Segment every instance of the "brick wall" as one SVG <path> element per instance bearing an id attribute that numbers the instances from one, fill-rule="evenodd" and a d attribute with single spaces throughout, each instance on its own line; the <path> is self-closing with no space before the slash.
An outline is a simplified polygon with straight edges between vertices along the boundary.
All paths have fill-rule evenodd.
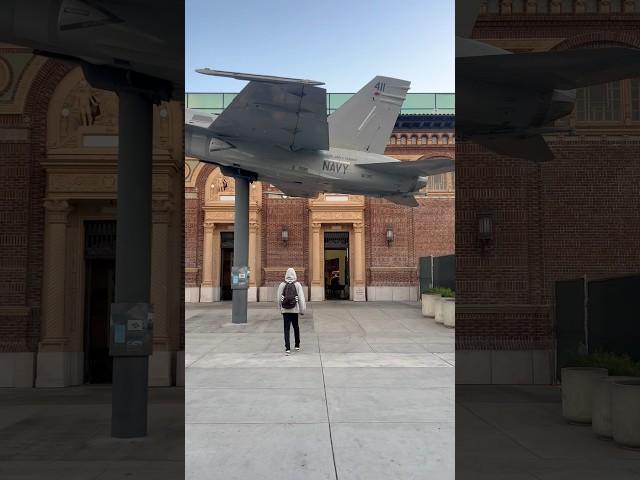
<path id="1" fill-rule="evenodd" d="M 456 144 L 456 222 L 457 288 L 456 349 L 551 349 L 553 345 L 552 324 L 552 294 L 555 281 L 581 277 L 600 278 L 640 272 L 638 241 L 640 237 L 640 161 L 640 127 L 630 125 L 607 134 L 591 135 L 588 129 L 578 130 L 578 137 L 559 135 L 548 141 L 556 159 L 543 165 L 499 156 L 473 144 L 461 143 Z M 561 49 L 585 45 L 620 43 L 640 46 L 640 16 L 558 17 L 493 16 L 479 17 L 473 36 L 484 40 L 566 38 L 555 47 Z M 494 214 L 494 239 L 483 253 L 478 238 L 478 215 L 485 209 Z"/>
<path id="2" fill-rule="evenodd" d="M 402 286 L 417 286 L 417 258 L 421 256 L 450 254 L 454 252 L 454 216 L 455 202 L 452 191 L 444 195 L 435 194 L 427 198 L 418 198 L 420 206 L 415 208 L 402 207 L 382 199 L 367 198 L 365 202 L 365 254 L 367 285 Z M 307 199 L 297 198 L 273 198 L 268 193 L 273 190 L 267 184 L 263 184 L 262 210 L 259 215 L 261 229 L 259 242 L 262 253 L 262 277 L 261 286 L 272 286 L 281 282 L 284 269 L 289 266 L 305 268 L 304 272 L 299 272 L 299 278 L 304 284 L 310 285 L 309 218 L 309 203 Z M 186 193 L 190 196 L 197 194 L 197 198 L 186 198 L 185 203 L 185 265 L 187 269 L 200 268 L 199 272 L 187 271 L 185 275 L 185 286 L 197 286 L 201 285 L 203 234 L 203 217 L 204 191 L 206 179 L 215 167 L 206 164 L 198 174 L 195 188 L 187 188 Z M 454 157 L 455 145 L 389 145 L 384 153 L 391 156 L 432 157 Z M 388 224 L 392 225 L 396 239 L 390 246 L 386 241 L 386 229 Z M 282 242 L 281 232 L 284 225 L 288 227 L 289 239 L 286 245 Z M 454 132 L 448 131 L 448 136 L 452 137 Z"/>
<path id="3" fill-rule="evenodd" d="M 282 271 L 272 272 L 267 271 L 263 272 L 263 278 L 262 282 L 264 286 L 273 286 L 279 284 L 282 280 L 287 267 L 305 267 L 304 275 L 298 272 L 298 280 L 306 285 L 310 285 L 309 270 L 310 259 L 309 254 L 309 209 L 307 200 L 300 198 L 268 198 L 268 192 L 264 191 L 261 216 L 262 227 L 262 259 L 263 267 L 281 267 Z M 288 241 L 286 245 L 282 242 L 282 228 L 285 224 L 288 228 Z"/>
<path id="4" fill-rule="evenodd" d="M 10 306 L 31 307 L 27 316 L 15 315 L 2 317 L 0 324 L 0 351 L 36 351 L 40 330 L 40 302 L 42 279 L 44 216 L 43 202 L 45 186 L 45 177 L 41 163 L 46 153 L 46 118 L 49 101 L 58 83 L 70 70 L 71 66 L 50 60 L 46 62 L 36 76 L 29 91 L 23 114 L 0 115 L 0 128 L 23 128 L 28 130 L 27 142 L 7 140 L 0 143 L 0 156 L 2 160 L 0 170 L 0 259 L 0 306 Z"/>

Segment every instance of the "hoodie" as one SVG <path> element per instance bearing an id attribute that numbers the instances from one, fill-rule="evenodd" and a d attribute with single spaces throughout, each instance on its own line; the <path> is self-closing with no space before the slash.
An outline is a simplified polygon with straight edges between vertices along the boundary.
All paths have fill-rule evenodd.
<path id="1" fill-rule="evenodd" d="M 297 276 L 295 271 L 293 268 L 289 268 L 285 275 L 285 281 L 280 284 L 277 291 L 277 303 L 281 313 L 297 313 L 304 314 L 306 311 L 306 305 L 304 291 L 299 282 L 297 282 Z M 297 292 L 298 300 L 297 305 L 292 309 L 284 309 L 281 304 L 281 299 L 286 283 L 294 283 Z"/>

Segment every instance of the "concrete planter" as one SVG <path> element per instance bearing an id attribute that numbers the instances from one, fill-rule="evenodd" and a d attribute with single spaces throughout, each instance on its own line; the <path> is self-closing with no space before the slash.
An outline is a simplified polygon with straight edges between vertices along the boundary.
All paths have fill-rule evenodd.
<path id="1" fill-rule="evenodd" d="M 609 375 L 607 369 L 602 368 L 580 367 L 566 367 L 561 369 L 562 387 L 562 407 L 563 417 L 570 422 L 590 424 L 592 420 L 592 403 L 594 387 L 596 381 Z"/>
<path id="2" fill-rule="evenodd" d="M 435 317 L 436 304 L 440 301 L 441 295 L 439 294 L 432 293 L 428 294 L 422 294 L 422 312 L 423 316 L 430 317 Z"/>
<path id="3" fill-rule="evenodd" d="M 444 324 L 444 319 L 442 315 L 442 308 L 443 300 L 445 300 L 441 297 L 439 297 L 435 299 L 434 314 L 434 318 L 436 323 Z"/>
<path id="4" fill-rule="evenodd" d="M 627 447 L 640 448 L 640 377 L 632 380 L 620 380 L 611 384 L 611 422 L 613 439 L 618 443 Z"/>
<path id="5" fill-rule="evenodd" d="M 612 437 L 611 412 L 611 392 L 613 383 L 617 381 L 628 380 L 634 380 L 634 377 L 620 376 L 608 376 L 596 380 L 594 385 L 592 405 L 592 429 L 595 435 L 608 438 Z"/>
<path id="6" fill-rule="evenodd" d="M 443 319 L 443 323 L 446 327 L 455 328 L 455 298 L 443 298 L 441 301 L 441 310 Z"/>

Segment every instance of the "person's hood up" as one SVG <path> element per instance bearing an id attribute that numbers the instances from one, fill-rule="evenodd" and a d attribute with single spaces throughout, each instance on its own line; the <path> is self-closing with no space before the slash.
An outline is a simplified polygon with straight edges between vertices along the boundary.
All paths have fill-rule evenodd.
<path id="1" fill-rule="evenodd" d="M 292 283 L 296 281 L 297 281 L 297 276 L 295 270 L 292 268 L 288 268 L 288 269 L 285 275 L 285 281 L 288 283 Z"/>

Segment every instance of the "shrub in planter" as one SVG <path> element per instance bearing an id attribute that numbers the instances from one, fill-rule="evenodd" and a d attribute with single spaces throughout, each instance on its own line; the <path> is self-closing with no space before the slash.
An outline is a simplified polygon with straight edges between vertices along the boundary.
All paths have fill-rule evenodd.
<path id="1" fill-rule="evenodd" d="M 576 357 L 571 363 L 571 366 L 580 367 L 589 367 L 606 368 L 611 376 L 625 376 L 640 377 L 640 363 L 634 361 L 629 355 L 623 354 L 617 354 L 600 350 L 593 353 Z"/>
<path id="2" fill-rule="evenodd" d="M 607 368 L 587 367 L 565 367 L 561 369 L 562 389 L 562 407 L 563 417 L 570 422 L 590 424 L 592 420 L 592 403 L 594 386 L 596 381 L 608 375 Z"/>
<path id="3" fill-rule="evenodd" d="M 613 383 L 624 380 L 632 380 L 637 377 L 621 376 L 608 376 L 600 379 L 595 382 L 592 403 L 592 429 L 594 434 L 600 437 L 608 438 L 612 438 L 611 409 L 611 400 Z"/>
<path id="4" fill-rule="evenodd" d="M 631 380 L 640 376 L 640 365 L 627 355 L 621 355 L 609 352 L 602 351 L 598 351 L 594 353 L 576 358 L 573 364 L 584 367 L 598 367 L 607 369 L 610 376 L 597 380 L 594 386 L 592 402 L 592 428 L 594 433 L 599 436 L 606 437 L 612 437 L 612 427 L 611 420 L 612 412 L 611 395 L 613 384 L 618 381 L 625 380 Z"/>
<path id="5" fill-rule="evenodd" d="M 439 287 L 434 287 L 424 290 L 422 298 L 423 302 L 423 313 L 425 316 L 434 317 L 436 322 L 443 323 L 442 314 L 440 307 L 441 298 L 455 298 L 455 292 L 449 288 Z"/>
<path id="6" fill-rule="evenodd" d="M 611 384 L 611 415 L 612 433 L 614 440 L 618 443 L 628 447 L 636 448 L 640 448 L 640 377 L 633 380 L 620 380 Z"/>
<path id="7" fill-rule="evenodd" d="M 443 320 L 443 323 L 446 327 L 455 328 L 455 298 L 443 298 L 440 303 L 441 303 L 441 312 Z"/>
<path id="8" fill-rule="evenodd" d="M 433 291 L 435 289 L 427 289 L 422 295 L 422 312 L 423 316 L 430 317 L 435 317 L 436 305 L 441 299 L 441 294 Z"/>

